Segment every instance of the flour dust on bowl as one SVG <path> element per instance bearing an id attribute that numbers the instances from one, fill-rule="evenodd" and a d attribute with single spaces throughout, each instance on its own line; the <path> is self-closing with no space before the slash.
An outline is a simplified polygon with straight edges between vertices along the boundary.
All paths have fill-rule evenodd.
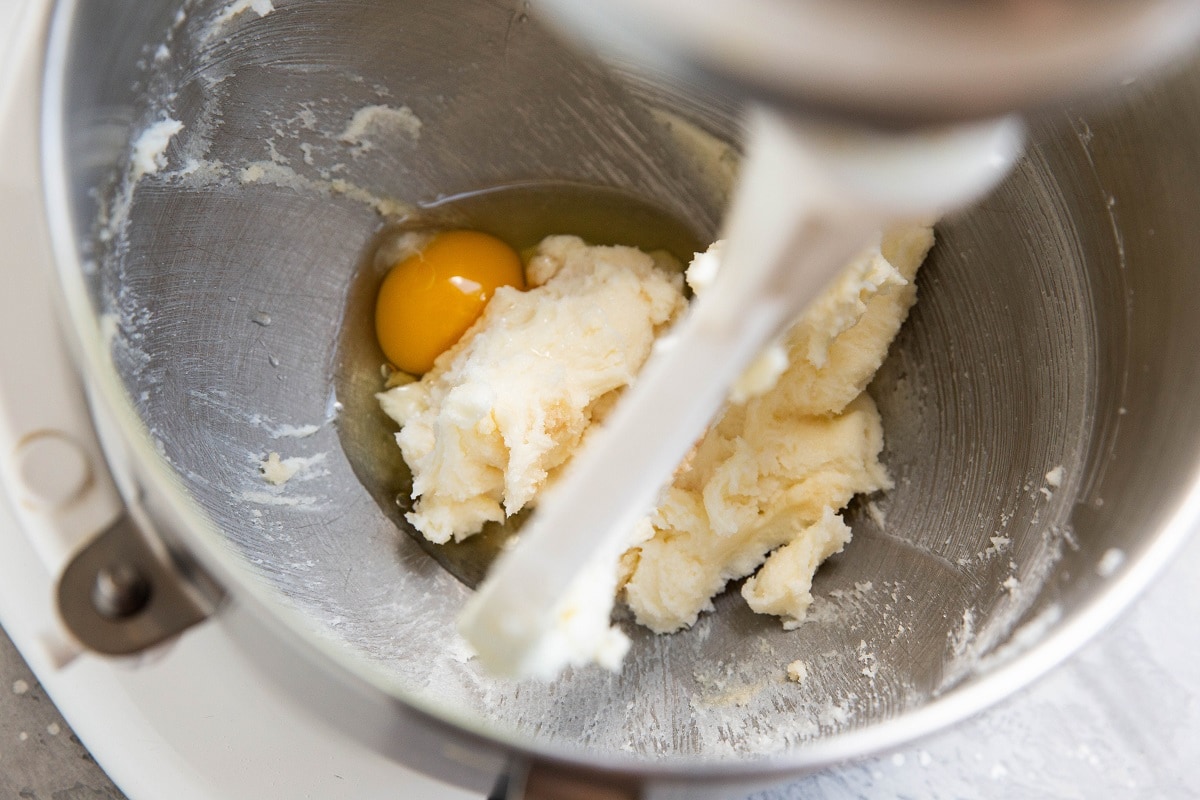
<path id="1" fill-rule="evenodd" d="M 1034 124 L 1030 149 L 1008 180 L 975 210 L 937 224 L 937 243 L 917 279 L 920 298 L 869 390 L 884 419 L 884 461 L 895 488 L 851 504 L 852 542 L 818 572 L 809 619 L 794 631 L 752 613 L 729 591 L 690 629 L 662 637 L 618 619 L 634 642 L 621 673 L 579 668 L 550 683 L 499 681 L 484 673 L 456 637 L 455 620 L 470 591 L 408 536 L 394 502 L 406 479 L 373 396 L 383 385 L 364 307 L 373 291 L 370 247 L 389 226 L 433 217 L 515 238 L 572 232 L 652 248 L 695 249 L 714 237 L 729 181 L 738 110 L 697 88 L 592 63 L 547 35 L 521 6 L 464 1 L 439 5 L 305 2 L 59 4 L 52 29 L 46 88 L 47 183 L 66 305 L 118 482 L 177 561 L 185 553 L 223 586 L 229 600 L 209 622 L 239 629 L 253 659 L 280 669 L 279 683 L 373 747 L 482 792 L 510 755 L 655 786 L 700 781 L 723 793 L 892 745 L 955 721 L 1021 686 L 1065 656 L 1143 586 L 1194 522 L 1200 438 L 1200 371 L 1192 356 L 1200 322 L 1189 302 L 1200 291 L 1192 175 L 1200 160 L 1200 70 L 1130 91 L 1110 109 L 1048 116 Z"/>

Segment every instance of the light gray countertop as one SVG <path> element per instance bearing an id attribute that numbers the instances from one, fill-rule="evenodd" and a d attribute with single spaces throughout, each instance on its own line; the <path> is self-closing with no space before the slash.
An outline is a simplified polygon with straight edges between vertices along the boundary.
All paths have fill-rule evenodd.
<path id="1" fill-rule="evenodd" d="M 1200 537 L 1193 537 L 1158 582 L 1115 624 L 1062 667 L 992 710 L 951 730 L 891 754 L 813 775 L 785 788 L 756 795 L 754 800 L 899 800 L 906 798 L 970 800 L 998 798 L 1114 799 L 1127 798 L 1190 798 L 1200 796 L 1200 585 Z M 115 800 L 123 797 L 74 736 L 5 636 L 0 641 L 0 798 L 30 800 Z"/>
<path id="2" fill-rule="evenodd" d="M 124 797 L 91 757 L 43 691 L 36 678 L 8 638 L 0 631 L 0 798 L 7 800 L 117 800 Z"/>

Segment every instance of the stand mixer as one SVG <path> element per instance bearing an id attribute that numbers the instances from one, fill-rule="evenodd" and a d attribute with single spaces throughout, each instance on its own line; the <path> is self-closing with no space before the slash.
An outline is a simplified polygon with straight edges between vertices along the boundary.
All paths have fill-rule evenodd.
<path id="1" fill-rule="evenodd" d="M 814 626 L 798 641 L 724 609 L 702 630 L 660 643 L 643 636 L 642 655 L 623 679 L 581 673 L 548 688 L 492 686 L 457 651 L 447 628 L 467 592 L 401 538 L 345 457 L 345 430 L 361 397 L 339 390 L 337 424 L 328 423 L 337 327 L 358 254 L 378 223 L 374 210 L 348 194 L 322 191 L 320 170 L 344 162 L 348 181 L 378 197 L 401 186 L 413 203 L 542 170 L 562 179 L 624 181 L 663 203 L 678 202 L 639 171 L 636 151 L 600 149 L 603 160 L 582 167 L 477 131 L 509 100 L 509 124 L 556 119 L 555 107 L 601 96 L 633 117 L 636 132 L 653 131 L 638 103 L 665 109 L 726 139 L 735 137 L 737 116 L 715 96 L 653 97 L 641 72 L 617 81 L 564 51 L 514 9 L 464 3 L 454 28 L 441 13 L 283 3 L 264 16 L 249 8 L 208 37 L 225 6 L 186 6 L 59 6 L 51 37 L 45 113 L 50 221 L 77 353 L 110 460 L 138 523 L 167 540 L 149 554 L 185 580 L 184 597 L 227 627 L 278 683 L 372 749 L 483 792 L 511 759 L 570 781 L 633 787 L 648 797 L 728 794 L 928 733 L 1010 692 L 1057 661 L 1106 620 L 1182 539 L 1194 516 L 1193 490 L 1176 479 L 1152 491 L 1133 479 L 1153 456 L 1155 475 L 1192 475 L 1194 422 L 1173 347 L 1151 358 L 1145 343 L 1161 340 L 1163 316 L 1179 321 L 1171 302 L 1190 279 L 1180 247 L 1161 255 L 1161 271 L 1126 275 L 1120 268 L 1140 244 L 1103 238 L 1112 207 L 1076 178 L 1091 156 L 1036 128 L 1033 154 L 980 212 L 947 223 L 924 303 L 880 380 L 892 470 L 910 482 L 891 499 L 886 532 L 856 519 L 856 546 L 825 575 L 820 592 L 844 598 L 842 623 L 867 627 L 894 593 L 921 647 L 900 643 L 878 657 L 893 671 L 873 687 L 855 685 L 854 646 L 835 625 Z M 783 714 L 766 705 L 729 713 L 704 692 L 705 669 L 741 647 L 750 631 L 767 649 L 733 671 L 767 669 L 792 647 L 828 647 L 847 653 Z M 422 141 L 439 143 L 424 161 L 393 155 L 369 164 L 317 149 L 365 102 L 408 103 L 424 122 Z M 184 134 L 166 148 L 164 168 L 135 186 L 117 250 L 97 242 L 98 197 L 115 191 L 106 178 L 124 167 L 136 136 L 165 116 L 182 121 Z M 251 455 L 284 445 L 325 457 L 330 476 L 316 494 L 280 494 L 285 502 L 260 502 Z M 1002 588 L 1007 559 L 956 562 L 984 551 L 1003 517 L 1014 532 L 1011 559 L 1030 594 L 1015 598 Z M 815 738 L 797 726 L 768 757 L 745 749 L 754 730 L 775 730 L 788 720 L 819 722 Z M 272 147 L 304 181 L 244 182 L 238 170 L 276 161 Z M 1187 226 L 1150 204 L 1158 241 L 1182 241 Z M 963 268 L 983 250 L 1023 262 L 985 275 Z M 1127 568 L 1102 581 L 1092 567 L 1114 548 L 1125 554 Z M 852 595 L 863 579 L 892 584 L 877 605 Z M 516 75 L 536 87 L 542 114 L 526 112 L 530 91 L 503 90 Z M 1061 464 L 1067 479 L 1042 501 L 1040 477 Z M 1158 306 L 1129 308 L 1117 276 Z M 467 169 L 446 153 L 479 151 L 500 148 Z M 1151 387 L 1126 379 L 1143 362 L 1159 377 Z M 1131 122 L 1124 135 L 1153 139 L 1153 126 Z M 1030 441 L 1005 436 L 1013 420 L 1023 420 Z M 289 437 L 286 426 L 318 428 L 310 437 Z M 207 176 L 199 167 L 222 162 L 230 173 Z M 848 716 L 819 716 L 826 699 Z M 1137 419 L 1138 442 L 1116 423 Z M 921 452 L 935 430 L 945 449 Z M 72 633 L 94 647 L 101 643 L 78 625 Z"/>

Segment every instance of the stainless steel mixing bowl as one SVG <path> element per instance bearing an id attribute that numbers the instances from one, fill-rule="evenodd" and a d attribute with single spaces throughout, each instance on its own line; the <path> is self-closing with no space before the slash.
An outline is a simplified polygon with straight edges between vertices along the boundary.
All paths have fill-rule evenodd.
<path id="1" fill-rule="evenodd" d="M 1193 528 L 1200 503 L 1200 368 L 1197 364 L 1200 136 L 1200 68 L 1128 92 L 1109 109 L 1065 112 L 1035 121 L 1031 148 L 1008 181 L 979 208 L 938 225 L 938 244 L 919 278 L 921 298 L 870 390 L 883 413 L 894 490 L 851 507 L 855 540 L 819 572 L 811 621 L 789 633 L 727 594 L 692 630 L 661 638 L 629 625 L 634 648 L 621 675 L 582 669 L 550 684 L 496 682 L 470 661 L 453 628 L 467 589 L 402 532 L 394 499 L 405 479 L 371 395 L 381 384 L 363 302 L 376 278 L 369 252 L 387 211 L 510 184 L 605 187 L 640 198 L 704 238 L 712 236 L 722 208 L 721 166 L 682 140 L 710 137 L 737 143 L 737 109 L 723 99 L 626 68 L 607 71 L 547 36 L 519 2 L 174 2 L 62 0 L 49 39 L 44 121 L 47 191 L 65 300 L 103 437 L 129 501 L 186 583 L 205 573 L 224 591 L 212 624 L 228 624 L 281 687 L 380 751 L 482 792 L 509 766 L 534 764 L 532 786 L 550 775 L 606 786 L 613 796 L 722 796 L 902 742 L 957 721 L 1042 674 L 1114 616 Z M 281 488 L 264 483 L 259 464 L 272 451 L 307 465 Z M 385 105 L 401 123 L 352 131 L 356 111 Z M 180 123 L 155 166 L 153 141 L 141 134 L 171 119 Z M 452 213 L 485 227 L 496 221 L 470 203 Z M 800 658 L 809 669 L 803 685 L 785 680 L 785 665 Z"/>

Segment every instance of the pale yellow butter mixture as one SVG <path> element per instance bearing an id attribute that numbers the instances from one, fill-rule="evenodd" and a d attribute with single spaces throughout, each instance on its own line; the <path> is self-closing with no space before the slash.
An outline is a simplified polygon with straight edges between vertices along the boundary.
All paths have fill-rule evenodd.
<path id="1" fill-rule="evenodd" d="M 612 583 L 640 623 L 660 633 L 691 626 L 729 581 L 747 577 L 741 594 L 754 611 L 780 616 L 786 626 L 798 625 L 811 601 L 812 576 L 822 561 L 842 549 L 851 536 L 839 513 L 854 495 L 890 488 L 890 479 L 879 458 L 884 438 L 879 414 L 865 390 L 916 298 L 915 275 L 934 239 L 930 227 L 910 226 L 887 231 L 879 244 L 860 256 L 735 388 L 734 399 L 697 444 L 644 524 L 633 532 Z M 465 538 L 535 502 L 644 364 L 655 341 L 687 307 L 678 266 L 667 257 L 623 247 L 592 247 L 575 237 L 557 236 L 544 239 L 527 268 L 530 291 L 499 290 L 475 325 L 421 380 L 378 395 L 384 410 L 402 426 L 396 438 L 414 477 L 412 524 L 434 543 Z M 720 243 L 694 260 L 687 278 L 698 295 L 719 267 Z"/>
<path id="2" fill-rule="evenodd" d="M 415 507 L 407 519 L 432 542 L 443 543 L 477 534 L 485 522 L 500 521 L 528 506 L 565 463 L 649 356 L 654 341 L 686 306 L 679 263 L 664 254 L 651 255 L 629 247 L 589 247 L 576 237 L 557 236 L 544 239 L 526 268 L 527 292 L 503 286 L 489 301 L 482 316 L 453 347 L 441 355 L 422 380 L 379 394 L 382 409 L 402 426 L 396 438 L 414 478 Z"/>

